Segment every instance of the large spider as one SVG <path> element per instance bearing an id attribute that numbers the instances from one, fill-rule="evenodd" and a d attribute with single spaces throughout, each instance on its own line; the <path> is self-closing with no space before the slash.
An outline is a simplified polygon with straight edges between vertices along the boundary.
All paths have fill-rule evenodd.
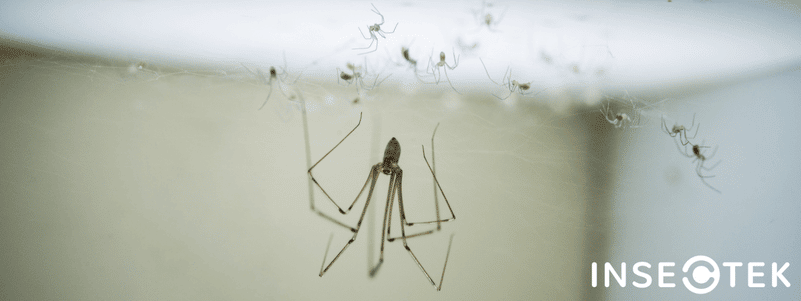
<path id="1" fill-rule="evenodd" d="M 450 242 L 439 285 L 438 287 L 414 254 L 407 243 L 406 239 L 433 233 L 435 229 L 412 234 L 406 234 L 405 226 L 412 226 L 416 224 L 427 224 L 440 223 L 455 220 L 455 216 L 439 183 L 434 172 L 425 155 L 424 147 L 422 147 L 424 160 L 428 166 L 436 185 L 445 200 L 452 217 L 444 219 L 425 222 L 407 222 L 402 195 L 402 185 L 403 171 L 399 165 L 400 151 L 400 145 L 397 139 L 393 137 L 388 143 L 382 161 L 376 164 L 370 169 L 366 182 L 351 205 L 345 210 L 334 201 L 313 176 L 312 171 L 318 164 L 360 126 L 361 118 L 361 113 L 359 123 L 338 143 L 307 171 L 314 183 L 339 210 L 341 214 L 348 214 L 369 183 L 370 187 L 365 204 L 355 228 L 347 225 L 313 208 L 317 214 L 353 232 L 353 236 L 326 267 L 324 257 L 319 276 L 321 277 L 356 239 L 371 200 L 378 177 L 382 173 L 390 176 L 382 229 L 382 233 L 379 262 L 370 270 L 370 277 L 374 276 L 384 261 L 384 241 L 392 242 L 396 239 L 400 238 L 405 248 L 430 282 L 439 291 L 441 287 L 450 250 Z M 395 197 L 397 195 L 401 232 L 401 237 L 391 237 L 390 229 L 391 215 Z M 328 252 L 328 248 L 326 248 L 326 257 Z"/>

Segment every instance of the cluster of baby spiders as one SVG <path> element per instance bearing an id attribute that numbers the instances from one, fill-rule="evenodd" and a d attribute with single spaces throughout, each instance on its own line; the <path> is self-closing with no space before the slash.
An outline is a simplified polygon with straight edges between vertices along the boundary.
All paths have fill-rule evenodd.
<path id="1" fill-rule="evenodd" d="M 408 238 L 416 237 L 431 234 L 439 230 L 441 223 L 455 220 L 455 215 L 437 179 L 436 174 L 426 158 L 424 147 L 421 145 L 423 157 L 431 173 L 435 187 L 435 196 L 437 188 L 442 195 L 452 217 L 439 219 L 439 211 L 437 206 L 437 217 L 435 221 L 415 222 L 409 222 L 406 217 L 403 200 L 402 187 L 403 171 L 398 163 L 401 149 L 397 138 L 391 138 L 386 147 L 383 160 L 372 166 L 368 174 L 367 180 L 353 202 L 345 209 L 336 203 L 315 178 L 312 172 L 315 167 L 351 135 L 360 125 L 362 118 L 361 113 L 359 121 L 353 129 L 318 161 L 308 169 L 308 174 L 312 182 L 316 185 L 338 210 L 343 215 L 349 213 L 364 191 L 369 183 L 370 187 L 359 220 L 354 228 L 317 209 L 312 202 L 311 209 L 322 217 L 353 232 L 353 236 L 349 240 L 331 261 L 325 265 L 331 238 L 329 240 L 320 270 L 319 277 L 323 276 L 344 252 L 356 239 L 369 206 L 379 175 L 384 174 L 390 176 L 381 236 L 380 256 L 378 262 L 370 268 L 369 276 L 374 277 L 384 261 L 384 242 L 393 242 L 398 238 L 428 280 L 437 290 L 441 290 L 453 237 L 451 236 L 439 285 L 437 285 L 414 254 L 407 242 Z M 392 237 L 390 228 L 392 212 L 396 196 L 400 223 L 400 237 Z M 436 224 L 438 228 L 412 234 L 406 234 L 406 227 L 418 224 Z M 436 133 L 436 127 L 432 139 L 432 162 L 434 157 L 433 140 Z"/>
<path id="2" fill-rule="evenodd" d="M 719 190 L 709 184 L 705 179 L 716 177 L 713 175 L 704 174 L 704 173 L 712 170 L 721 162 L 719 161 L 711 166 L 704 166 L 708 159 L 709 160 L 713 158 L 717 150 L 716 146 L 710 155 L 705 155 L 703 149 L 711 148 L 708 146 L 704 146 L 703 143 L 699 144 L 692 143 L 690 139 L 695 139 L 700 125 L 695 125 L 695 116 L 694 114 L 690 128 L 682 125 L 675 124 L 669 129 L 663 116 L 661 130 L 673 138 L 677 148 L 681 154 L 694 160 L 691 161 L 696 165 L 695 170 L 697 175 L 705 185 L 716 192 L 721 193 Z M 687 132 L 691 132 L 694 127 L 695 131 L 691 138 Z M 687 145 L 691 146 L 690 151 L 687 150 Z M 683 150 L 679 145 L 679 142 L 683 146 Z"/>

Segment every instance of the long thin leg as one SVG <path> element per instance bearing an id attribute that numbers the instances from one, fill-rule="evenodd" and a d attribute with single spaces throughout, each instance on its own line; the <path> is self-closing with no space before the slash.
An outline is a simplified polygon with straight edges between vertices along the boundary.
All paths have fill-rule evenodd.
<path id="1" fill-rule="evenodd" d="M 368 27 L 368 32 L 371 33 L 371 37 L 365 36 L 361 30 L 359 26 L 357 29 L 359 30 L 361 35 L 362 35 L 364 39 L 368 40 L 373 39 L 373 35 L 371 31 L 370 32 Z"/>
<path id="2" fill-rule="evenodd" d="M 491 81 L 497 85 L 501 86 L 503 84 L 500 84 L 494 81 L 491 77 L 482 59 L 480 58 L 479 58 L 481 63 L 484 68 L 485 72 L 488 76 L 488 77 Z"/>
<path id="3" fill-rule="evenodd" d="M 394 196 L 399 193 L 398 186 L 396 184 L 392 192 L 393 196 L 388 204 L 388 212 L 385 217 L 387 225 L 385 230 L 386 234 L 386 242 L 393 242 L 394 240 L 403 237 L 391 237 L 391 219 Z M 434 229 L 418 233 L 404 236 L 407 238 L 412 238 L 434 233 Z M 382 235 L 382 245 L 384 238 Z"/>
<path id="4" fill-rule="evenodd" d="M 365 205 L 359 220 L 355 229 L 353 237 L 346 243 L 341 250 L 324 269 L 320 272 L 319 276 L 322 277 L 323 275 L 335 262 L 344 252 L 355 240 L 357 236 L 369 205 L 375 186 L 377 178 L 380 173 L 378 169 L 381 165 L 381 163 L 375 165 L 371 171 L 372 180 Z"/>
<path id="5" fill-rule="evenodd" d="M 434 197 L 435 208 L 437 224 L 437 231 L 441 230 L 441 226 L 439 210 L 438 203 L 438 197 L 436 183 L 432 178 L 432 182 Z M 432 152 L 432 160 L 431 165 L 433 166 L 432 170 L 435 175 L 436 168 L 434 150 L 434 138 L 439 125 L 439 122 L 435 127 L 432 136 L 431 140 Z"/>
<path id="6" fill-rule="evenodd" d="M 304 139 L 305 145 L 306 164 L 311 170 L 311 158 L 310 147 L 306 109 L 305 99 L 299 91 L 295 90 L 299 97 L 301 104 L 301 113 L 303 124 Z M 315 210 L 314 202 L 313 187 L 312 179 L 308 179 L 308 189 L 310 204 L 310 209 Z"/>
<path id="7" fill-rule="evenodd" d="M 443 66 L 443 71 L 445 74 L 447 80 L 449 84 L 452 88 L 457 94 L 461 94 L 460 92 L 456 90 L 449 78 L 448 73 L 447 75 L 447 71 Z"/>
<path id="8" fill-rule="evenodd" d="M 362 55 L 371 53 L 377 51 L 378 47 L 378 38 L 374 39 L 375 44 L 376 44 L 374 49 L 361 53 L 357 54 L 359 55 Z M 365 48 L 353 48 L 356 49 L 367 49 Z M 370 45 L 374 44 L 373 43 L 372 41 Z M 370 46 L 366 47 L 369 48 L 369 47 Z"/>
<path id="9" fill-rule="evenodd" d="M 266 96 L 265 100 L 258 110 L 260 110 L 265 106 L 269 99 L 271 95 L 273 90 L 273 87 L 272 80 L 269 85 L 270 87 L 267 97 Z"/>
<path id="10" fill-rule="evenodd" d="M 684 132 L 685 141 L 689 144 L 689 139 L 695 139 L 696 136 L 700 127 L 700 123 L 696 129 L 696 130 L 692 138 L 691 138 L 687 135 L 687 131 L 689 130 L 693 130 L 691 129 L 696 126 L 694 121 L 696 116 L 696 114 L 694 114 L 692 119 L 692 123 L 690 127 L 690 128 L 685 129 Z"/>
<path id="11" fill-rule="evenodd" d="M 446 196 L 443 191 L 440 184 L 439 184 L 435 174 L 425 155 L 424 146 L 420 146 L 422 147 L 423 155 L 424 159 L 428 166 L 431 172 L 435 182 L 441 193 L 452 216 L 451 218 L 442 219 L 442 220 L 439 219 L 435 221 L 419 222 L 415 222 L 411 223 L 404 221 L 407 225 L 412 226 L 416 224 L 425 224 L 445 222 L 452 220 L 455 220 L 455 215 L 448 201 Z"/>
<path id="12" fill-rule="evenodd" d="M 388 33 L 390 34 L 394 33 L 394 32 L 396 29 L 399 23 L 396 23 L 396 24 L 393 29 L 393 31 L 384 31 L 384 33 Z M 383 22 L 382 23 L 383 25 Z"/>
<path id="13" fill-rule="evenodd" d="M 697 166 L 696 169 L 697 174 L 701 180 L 706 186 L 722 195 L 722 192 L 714 187 L 708 183 L 707 183 L 705 179 L 714 177 L 714 175 L 708 175 L 706 176 L 702 175 L 701 171 L 702 169 L 707 170 L 710 170 L 716 166 L 717 164 L 711 168 L 707 169 L 704 168 L 703 165 L 704 161 L 700 161 Z"/>
<path id="14" fill-rule="evenodd" d="M 449 257 L 450 249 L 451 249 L 452 241 L 454 236 L 453 233 L 450 237 L 448 249 L 446 255 L 445 263 L 444 264 L 442 273 L 439 286 L 437 287 L 437 291 L 440 291 L 442 286 L 443 280 L 444 282 L 444 277 L 445 271 Z"/>
<path id="15" fill-rule="evenodd" d="M 396 188 L 395 183 L 395 173 L 391 173 L 390 179 L 384 215 L 383 219 L 382 232 L 379 261 L 375 266 L 370 272 L 370 277 L 374 277 L 384 260 L 384 244 L 386 237 L 388 233 L 389 224 L 389 220 L 391 215 L 391 209 L 393 204 L 395 191 Z"/>
<path id="16" fill-rule="evenodd" d="M 381 17 L 381 22 L 376 24 L 381 25 L 383 25 L 384 21 L 384 17 L 383 16 L 375 6 L 371 2 L 371 6 L 374 8 L 370 10 L 377 14 Z"/>
<path id="17" fill-rule="evenodd" d="M 346 213 L 327 193 L 315 179 L 312 173 L 313 168 L 317 165 L 324 159 L 335 149 L 351 134 L 358 128 L 362 119 L 362 113 L 360 113 L 360 117 L 359 121 L 355 127 L 338 143 L 330 150 L 319 160 L 313 165 L 309 168 L 308 173 L 312 180 L 321 190 L 334 205 L 339 209 L 340 213 L 344 214 Z M 363 186 L 362 192 L 364 188 Z M 358 200 L 358 195 L 357 198 Z"/>
<path id="18" fill-rule="evenodd" d="M 399 210 L 401 221 L 401 233 L 403 244 L 405 248 L 421 270 L 433 286 L 437 287 L 436 283 L 433 280 L 424 268 L 408 245 L 407 240 L 405 233 L 405 226 L 406 220 L 402 197 L 402 170 L 398 170 L 398 176 L 396 180 L 398 189 L 398 202 Z M 441 283 L 444 278 L 444 272 L 445 268 L 444 266 L 441 281 Z M 447 263 L 447 258 L 449 255 L 446 255 L 446 265 Z M 438 288 L 438 291 L 441 287 L 441 284 Z M 449 254 L 450 250 L 449 246 L 448 254 Z"/>
<path id="19" fill-rule="evenodd" d="M 327 245 L 323 260 L 321 264 L 320 273 L 321 274 L 323 273 L 323 269 L 330 246 L 331 243 L 333 238 L 333 234 L 332 232 L 329 238 L 329 241 Z"/>

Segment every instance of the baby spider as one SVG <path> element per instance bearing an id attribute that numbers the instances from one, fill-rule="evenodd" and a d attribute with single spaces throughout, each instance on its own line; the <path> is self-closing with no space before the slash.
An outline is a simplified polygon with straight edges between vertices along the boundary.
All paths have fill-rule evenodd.
<path id="1" fill-rule="evenodd" d="M 716 146 L 711 155 L 706 156 L 702 153 L 702 149 L 710 147 L 708 146 L 702 146 L 689 143 L 692 147 L 692 153 L 687 151 L 687 147 L 685 144 L 683 150 L 679 148 L 678 144 L 674 139 L 674 142 L 681 153 L 687 157 L 693 159 L 692 163 L 696 163 L 696 167 L 695 170 L 698 176 L 705 185 L 716 192 L 721 193 L 719 190 L 707 183 L 705 179 L 715 177 L 714 175 L 704 175 L 702 171 L 711 171 L 721 162 L 719 161 L 710 167 L 705 167 L 704 165 L 707 160 L 712 159 L 716 153 L 717 149 Z"/>
<path id="2" fill-rule="evenodd" d="M 485 72 L 490 80 L 497 85 L 506 87 L 509 91 L 508 95 L 504 97 L 501 97 L 495 94 L 491 94 L 501 100 L 505 100 L 509 98 L 514 92 L 518 92 L 521 96 L 527 96 L 532 93 L 526 93 L 531 87 L 531 82 L 525 83 L 520 83 L 515 80 L 511 80 L 511 69 L 509 68 L 505 71 L 503 79 L 503 84 L 494 81 L 491 77 L 486 67 L 481 58 L 479 58 L 485 70 Z M 536 94 L 542 93 L 541 91 Z"/>
<path id="3" fill-rule="evenodd" d="M 372 166 L 368 174 L 367 180 L 351 205 L 345 210 L 336 203 L 322 187 L 314 177 L 312 173 L 313 168 L 342 143 L 351 134 L 357 129 L 361 121 L 361 113 L 359 123 L 337 144 L 308 170 L 308 174 L 313 182 L 338 209 L 340 213 L 347 214 L 353 207 L 369 183 L 370 187 L 359 219 L 355 227 L 351 227 L 319 211 L 315 210 L 317 214 L 353 232 L 352 237 L 326 267 L 325 262 L 325 255 L 322 263 L 319 275 L 321 277 L 356 239 L 371 200 L 377 180 L 381 173 L 390 176 L 382 229 L 380 256 L 377 264 L 370 269 L 370 277 L 374 276 L 384 261 L 384 242 L 392 242 L 396 239 L 400 239 L 404 247 L 433 286 L 440 291 L 450 250 L 450 242 L 439 286 L 437 286 L 410 248 L 407 242 L 408 238 L 432 234 L 437 229 L 433 229 L 413 234 L 406 234 L 405 227 L 415 224 L 429 224 L 440 223 L 455 220 L 453 212 L 430 164 L 425 156 L 425 151 L 423 146 L 423 157 L 428 166 L 437 187 L 445 200 L 451 214 L 450 218 L 426 222 L 407 222 L 402 195 L 402 187 L 403 171 L 398 164 L 401 150 L 398 140 L 394 137 L 389 141 L 384 154 L 383 160 Z M 397 195 L 398 212 L 400 219 L 400 237 L 392 237 L 390 229 L 392 210 Z"/>
<path id="4" fill-rule="evenodd" d="M 282 68 L 282 72 L 278 73 L 275 67 L 271 65 L 269 72 L 269 77 L 260 69 L 256 68 L 256 72 L 251 71 L 248 67 L 243 64 L 241 64 L 248 72 L 255 76 L 261 83 L 269 86 L 270 88 L 267 96 L 262 104 L 259 109 L 260 110 L 265 106 L 269 99 L 272 93 L 273 89 L 273 83 L 278 82 L 280 91 L 283 95 L 289 99 L 294 99 L 294 96 L 288 96 L 283 90 L 288 89 L 287 85 L 291 85 L 295 83 L 299 78 L 302 74 L 302 71 L 291 83 L 287 84 L 286 81 L 288 74 L 286 70 L 286 59 L 284 56 L 284 67 Z"/>
<path id="5" fill-rule="evenodd" d="M 412 68 L 416 69 L 417 63 L 417 61 L 411 58 L 409 54 L 409 48 L 408 48 L 404 46 L 401 50 L 401 53 L 403 57 L 408 63 Z"/>
<path id="6" fill-rule="evenodd" d="M 678 136 L 680 144 L 685 145 L 690 144 L 689 139 L 693 139 L 696 137 L 699 127 L 700 129 L 700 123 L 696 128 L 694 122 L 695 117 L 694 113 L 692 121 L 692 125 L 688 128 L 686 128 L 682 125 L 674 124 L 672 128 L 668 128 L 665 121 L 664 116 L 662 116 L 662 130 L 669 135 L 674 138 Z M 691 131 L 695 126 L 696 130 L 692 138 L 688 137 L 687 131 Z"/>
<path id="7" fill-rule="evenodd" d="M 362 72 L 362 66 L 358 66 L 351 63 L 347 63 L 346 67 L 352 72 L 349 74 L 343 71 L 337 67 L 337 72 L 339 73 L 338 80 L 339 84 L 341 79 L 349 85 L 355 82 L 358 89 L 372 90 L 374 88 L 389 77 L 389 75 L 380 82 L 378 82 L 378 75 L 376 75 L 372 84 L 368 87 L 363 80 L 365 76 L 368 76 L 367 71 Z"/>
<path id="8" fill-rule="evenodd" d="M 640 115 L 634 106 L 632 108 L 632 116 L 627 115 L 629 114 L 619 112 L 616 114 L 611 114 L 610 105 L 608 102 L 607 106 L 600 109 L 600 111 L 608 122 L 613 125 L 617 128 L 624 128 L 622 127 L 634 128 L 638 127 Z"/>
<path id="9" fill-rule="evenodd" d="M 376 51 L 378 48 L 378 37 L 375 35 L 377 34 L 383 38 L 386 38 L 385 34 L 389 34 L 393 33 L 397 27 L 398 23 L 394 26 L 393 31 L 386 31 L 382 30 L 380 26 L 384 24 L 384 17 L 372 3 L 371 4 L 373 7 L 372 11 L 377 14 L 381 17 L 381 22 L 370 26 L 368 26 L 369 37 L 364 35 L 360 28 L 358 28 L 362 36 L 367 40 L 371 40 L 371 43 L 367 47 L 359 48 L 352 48 L 356 50 L 365 49 L 370 49 L 374 43 L 376 44 L 375 49 L 362 53 L 359 55 L 370 53 Z"/>
<path id="10" fill-rule="evenodd" d="M 480 10 L 473 12 L 474 16 L 478 22 L 482 25 L 486 25 L 487 29 L 493 32 L 497 32 L 492 27 L 498 25 L 502 20 L 508 8 L 507 6 L 496 20 L 491 13 L 484 11 L 488 8 L 492 7 L 494 5 L 491 3 L 487 3 L 486 1 L 482 1 L 482 5 Z"/>
<path id="11" fill-rule="evenodd" d="M 441 78 L 441 74 L 444 73 L 447 81 L 452 88 L 456 93 L 460 94 L 462 93 L 458 92 L 452 84 L 447 73 L 447 69 L 453 70 L 458 66 L 459 62 L 459 56 L 455 56 L 455 50 L 453 50 L 454 60 L 453 66 L 449 65 L 446 61 L 446 56 L 444 52 L 440 52 L 439 57 L 441 61 L 434 63 L 432 59 L 433 57 L 433 49 L 432 54 L 429 59 L 429 67 L 427 67 L 427 73 L 431 74 L 434 78 L 435 82 L 433 83 L 439 84 Z"/>
<path id="12" fill-rule="evenodd" d="M 413 59 L 410 54 L 410 49 L 405 46 L 401 46 L 401 55 L 405 62 L 406 63 L 400 62 L 395 62 L 396 65 L 401 66 L 405 65 L 409 67 L 408 68 L 413 70 L 415 76 L 420 82 L 433 84 L 435 81 L 427 81 L 422 79 L 419 71 L 417 67 L 417 60 Z M 430 74 L 426 74 L 429 76 L 434 76 Z"/>

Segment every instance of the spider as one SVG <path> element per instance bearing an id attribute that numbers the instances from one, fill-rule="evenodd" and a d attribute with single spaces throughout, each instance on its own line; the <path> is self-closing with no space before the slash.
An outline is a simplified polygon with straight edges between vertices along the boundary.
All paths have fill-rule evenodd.
<path id="1" fill-rule="evenodd" d="M 639 127 L 637 124 L 639 123 L 640 115 L 637 113 L 636 108 L 632 107 L 633 113 L 633 117 L 625 113 L 610 114 L 610 105 L 611 104 L 607 103 L 607 107 L 600 109 L 600 111 L 608 122 L 613 125 L 617 128 L 625 128 L 623 127 L 634 128 Z"/>
<path id="2" fill-rule="evenodd" d="M 705 185 L 716 192 L 720 193 L 722 192 L 707 183 L 705 179 L 715 177 L 714 175 L 704 175 L 702 171 L 711 171 L 721 162 L 719 161 L 710 167 L 705 167 L 704 165 L 706 161 L 711 159 L 716 154 L 717 148 L 716 146 L 711 155 L 706 156 L 702 153 L 702 149 L 710 147 L 708 146 L 704 146 L 688 143 L 690 145 L 692 145 L 692 153 L 687 151 L 687 145 L 684 145 L 684 150 L 680 149 L 677 143 L 674 139 L 674 142 L 681 153 L 687 157 L 693 159 L 692 163 L 696 163 L 695 171 L 698 176 Z"/>
<path id="3" fill-rule="evenodd" d="M 511 69 L 507 68 L 503 78 L 503 84 L 494 81 L 491 77 L 486 67 L 481 58 L 479 58 L 482 64 L 489 79 L 494 83 L 499 86 L 505 86 L 509 90 L 509 94 L 505 97 L 501 97 L 495 94 L 491 94 L 501 100 L 505 100 L 509 98 L 514 92 L 518 92 L 521 96 L 527 96 L 532 93 L 526 93 L 531 87 L 531 82 L 525 83 L 521 83 L 515 80 L 511 80 Z M 541 91 L 536 94 L 542 93 Z"/>
<path id="4" fill-rule="evenodd" d="M 243 64 L 241 64 L 248 72 L 257 77 L 260 82 L 271 87 L 265 100 L 258 110 L 260 110 L 264 107 L 270 98 L 273 90 L 273 83 L 277 81 L 282 94 L 289 99 L 294 99 L 294 95 L 289 97 L 284 91 L 287 87 L 286 81 L 288 76 L 286 69 L 286 59 L 284 56 L 284 66 L 281 73 L 277 72 L 275 67 L 271 66 L 269 70 L 269 77 L 260 69 L 256 68 L 256 72 L 251 71 L 248 67 Z M 299 78 L 302 74 L 302 71 L 289 85 L 293 85 Z"/>
<path id="5" fill-rule="evenodd" d="M 338 73 L 339 71 L 338 84 L 340 79 L 348 83 L 348 85 L 355 83 L 357 84 L 357 88 L 362 89 L 371 90 L 385 80 L 385 78 L 380 82 L 377 81 L 379 76 L 377 75 L 375 76 L 374 81 L 369 87 L 366 86 L 363 79 L 367 74 L 367 72 L 362 73 L 362 66 L 358 66 L 351 63 L 347 63 L 346 67 L 352 72 L 349 74 L 343 71 L 337 67 Z"/>
<path id="6" fill-rule="evenodd" d="M 427 224 L 440 223 L 455 220 L 455 216 L 436 177 L 434 172 L 425 155 L 424 147 L 422 147 L 424 160 L 428 166 L 436 185 L 445 200 L 451 214 L 450 218 L 425 222 L 408 222 L 405 214 L 402 193 L 402 185 L 403 171 L 398 164 L 400 155 L 400 145 L 397 139 L 393 137 L 387 144 L 382 162 L 377 163 L 371 168 L 366 181 L 353 203 L 345 210 L 332 199 L 313 176 L 312 171 L 323 159 L 332 152 L 351 134 L 357 129 L 360 124 L 362 117 L 361 113 L 359 123 L 337 144 L 307 171 L 313 182 L 339 210 L 340 214 L 347 214 L 353 207 L 369 183 L 370 185 L 365 204 L 355 228 L 347 225 L 319 211 L 315 210 L 317 214 L 353 232 L 353 236 L 326 267 L 324 257 L 319 276 L 323 275 L 355 240 L 357 236 L 371 200 L 378 177 L 381 173 L 390 176 L 382 229 L 382 233 L 379 262 L 369 271 L 372 278 L 383 263 L 384 251 L 384 241 L 392 242 L 396 239 L 400 238 L 405 248 L 430 282 L 439 291 L 441 287 L 450 250 L 450 242 L 448 249 L 445 263 L 439 285 L 438 287 L 424 268 L 412 251 L 407 243 L 407 239 L 432 233 L 436 230 L 432 230 L 406 235 L 405 226 L 411 226 L 415 224 Z M 401 237 L 391 237 L 390 226 L 392 209 L 396 194 L 397 197 L 401 231 Z"/>
<path id="7" fill-rule="evenodd" d="M 367 47 L 359 48 L 352 48 L 356 50 L 365 49 L 370 49 L 375 42 L 376 45 L 375 49 L 360 54 L 360 55 L 370 53 L 376 51 L 378 48 L 378 37 L 375 35 L 377 34 L 383 38 L 386 38 L 385 34 L 389 34 L 393 33 L 397 27 L 398 23 L 394 26 L 393 31 L 384 31 L 379 27 L 384 24 L 384 17 L 372 3 L 371 4 L 373 7 L 372 11 L 377 14 L 381 17 L 381 22 L 373 25 L 368 26 L 369 37 L 364 35 L 360 28 L 358 28 L 363 38 L 367 40 L 371 40 L 371 43 Z"/>
<path id="8" fill-rule="evenodd" d="M 401 52 L 404 59 L 408 62 L 410 66 L 416 69 L 417 63 L 417 61 L 411 58 L 409 54 L 409 48 L 405 47 L 402 47 Z"/>
<path id="9" fill-rule="evenodd" d="M 434 83 L 438 84 L 441 79 L 441 74 L 444 73 L 447 81 L 451 87 L 456 93 L 460 94 L 462 93 L 458 92 L 452 84 L 447 73 L 447 69 L 453 70 L 458 66 L 459 62 L 459 57 L 455 55 L 455 50 L 453 50 L 454 60 L 454 65 L 452 66 L 446 62 L 446 57 L 445 53 L 441 51 L 439 55 L 440 61 L 433 64 L 433 49 L 432 54 L 429 59 L 429 66 L 426 71 L 430 74 L 434 76 L 435 81 Z"/>
<path id="10" fill-rule="evenodd" d="M 487 3 L 486 1 L 482 1 L 481 10 L 477 11 L 473 11 L 474 16 L 479 23 L 483 25 L 486 25 L 487 29 L 493 32 L 497 32 L 491 26 L 497 26 L 502 20 L 508 8 L 507 6 L 496 20 L 491 13 L 485 11 L 485 9 L 492 7 L 494 5 L 491 3 Z"/>
<path id="11" fill-rule="evenodd" d="M 692 120 L 692 124 L 688 129 L 682 125 L 674 124 L 672 128 L 668 128 L 665 121 L 664 116 L 662 116 L 662 130 L 669 135 L 674 138 L 678 136 L 680 142 L 685 146 L 690 143 L 689 139 L 693 139 L 696 137 L 699 127 L 700 129 L 700 123 L 697 128 L 692 138 L 688 137 L 687 131 L 691 131 L 695 125 L 694 121 L 695 117 L 695 113 Z"/>
<path id="12" fill-rule="evenodd" d="M 415 76 L 420 82 L 428 84 L 435 84 L 435 81 L 430 81 L 424 80 L 421 76 L 419 71 L 417 67 L 417 62 L 410 54 L 410 49 L 405 46 L 401 46 L 401 55 L 405 62 L 398 62 L 391 60 L 398 66 L 402 66 L 406 65 L 408 68 L 413 70 Z M 424 74 L 427 76 L 433 76 L 433 74 Z"/>

